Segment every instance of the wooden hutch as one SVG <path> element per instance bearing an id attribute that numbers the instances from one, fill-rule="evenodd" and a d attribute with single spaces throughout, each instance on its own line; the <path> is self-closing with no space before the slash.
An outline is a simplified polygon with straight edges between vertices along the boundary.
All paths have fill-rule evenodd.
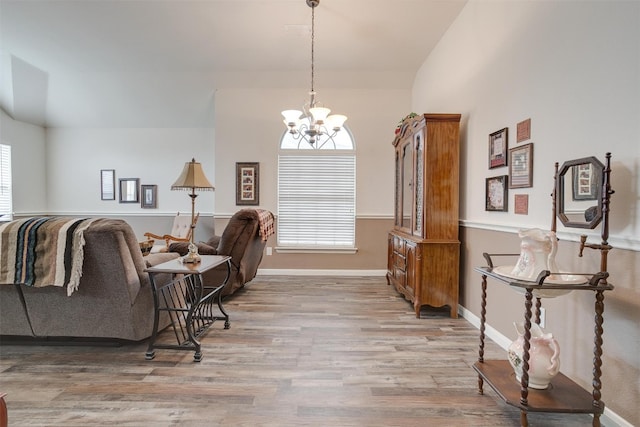
<path id="1" fill-rule="evenodd" d="M 419 317 L 422 305 L 437 307 L 449 306 L 451 318 L 457 317 L 459 286 L 459 259 L 460 253 L 459 230 L 459 130 L 460 114 L 424 114 L 406 118 L 402 123 L 393 142 L 395 149 L 395 220 L 393 229 L 388 236 L 388 259 L 387 280 L 414 305 L 416 317 Z"/>

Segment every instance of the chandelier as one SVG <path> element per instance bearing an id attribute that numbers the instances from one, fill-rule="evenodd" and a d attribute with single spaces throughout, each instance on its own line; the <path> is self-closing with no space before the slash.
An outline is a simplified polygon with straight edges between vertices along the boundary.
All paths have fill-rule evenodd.
<path id="1" fill-rule="evenodd" d="M 312 8 L 311 21 L 311 89 L 309 93 L 310 98 L 308 103 L 304 105 L 302 111 L 298 110 L 288 110 L 282 111 L 283 121 L 287 127 L 289 132 L 294 138 L 300 142 L 305 141 L 315 149 L 319 149 L 330 142 L 335 146 L 334 136 L 341 130 L 344 123 L 347 119 L 346 115 L 335 114 L 329 115 L 331 110 L 320 105 L 316 98 L 316 93 L 314 89 L 314 59 L 315 53 L 314 49 L 315 35 L 315 9 L 319 4 L 320 0 L 306 0 L 307 5 Z"/>

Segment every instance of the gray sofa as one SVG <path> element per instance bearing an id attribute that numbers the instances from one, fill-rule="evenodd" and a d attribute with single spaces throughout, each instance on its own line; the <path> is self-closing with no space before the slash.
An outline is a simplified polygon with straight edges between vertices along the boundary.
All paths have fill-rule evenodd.
<path id="1" fill-rule="evenodd" d="M 145 268 L 178 257 L 175 253 L 150 254 L 144 257 L 132 228 L 123 220 L 99 218 L 95 220 L 85 231 L 84 261 L 78 289 L 68 297 L 66 289 L 52 286 L 38 287 L 0 283 L 0 335 L 44 338 L 65 337 L 110 339 L 140 341 L 152 335 L 154 313 L 153 297 L 148 274 L 144 272 Z M 169 323 L 163 317 L 160 326 L 164 327 Z"/>

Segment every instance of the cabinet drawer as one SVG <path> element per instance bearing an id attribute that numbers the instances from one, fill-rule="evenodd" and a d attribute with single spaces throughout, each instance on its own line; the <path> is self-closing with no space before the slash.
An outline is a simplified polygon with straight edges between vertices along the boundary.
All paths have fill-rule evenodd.
<path id="1" fill-rule="evenodd" d="M 399 236 L 394 236 L 393 247 L 394 245 L 394 251 L 399 254 L 403 256 L 405 256 L 405 250 L 406 252 L 405 245 L 405 240 L 398 237 Z"/>
<path id="2" fill-rule="evenodd" d="M 406 285 L 406 275 L 405 271 L 397 268 L 394 268 L 394 276 L 400 285 L 404 288 Z"/>
<path id="3" fill-rule="evenodd" d="M 395 253 L 394 259 L 395 263 L 394 263 L 396 268 L 402 270 L 402 271 L 406 271 L 406 261 L 405 257 Z"/>

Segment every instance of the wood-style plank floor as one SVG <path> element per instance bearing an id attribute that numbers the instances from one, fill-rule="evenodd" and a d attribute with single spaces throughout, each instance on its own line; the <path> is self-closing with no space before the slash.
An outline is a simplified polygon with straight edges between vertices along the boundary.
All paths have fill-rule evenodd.
<path id="1" fill-rule="evenodd" d="M 422 319 L 416 319 L 411 306 L 381 277 L 284 277 L 260 276 L 224 303 L 231 317 L 231 328 L 224 331 L 222 322 L 215 323 L 202 340 L 204 357 L 200 363 L 193 362 L 193 351 L 157 350 L 155 360 L 145 361 L 146 342 L 124 344 L 120 346 L 17 345 L 3 341 L 0 352 L 0 392 L 5 392 L 10 426 L 314 426 L 519 426 L 520 411 L 503 403 L 486 385 L 484 396 L 477 393 L 477 375 L 471 366 L 477 359 L 478 331 L 464 319 L 448 319 L 447 312 L 424 310 Z M 529 414 L 530 426 L 590 426 L 590 415 L 534 414 Z M 505 351 L 489 341 L 484 358 L 506 358 Z"/>

